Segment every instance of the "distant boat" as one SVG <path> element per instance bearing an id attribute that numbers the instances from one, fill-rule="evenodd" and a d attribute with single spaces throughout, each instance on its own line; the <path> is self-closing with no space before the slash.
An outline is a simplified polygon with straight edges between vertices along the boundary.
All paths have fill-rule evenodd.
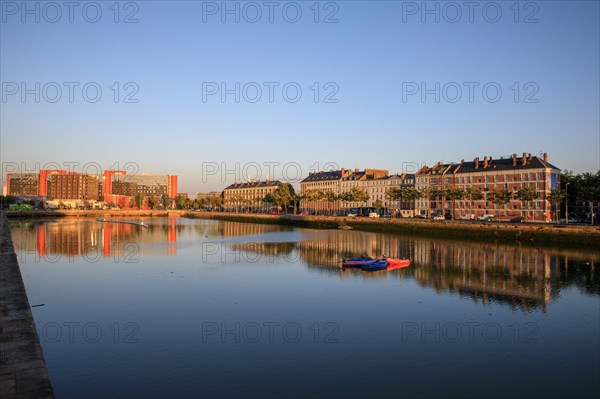
<path id="1" fill-rule="evenodd" d="M 370 257 L 362 257 L 358 258 L 342 259 L 342 266 L 347 267 L 360 267 L 366 264 L 370 263 L 374 261 L 374 258 Z"/>
<path id="2" fill-rule="evenodd" d="M 388 258 L 385 260 L 389 263 L 388 264 L 387 270 L 392 270 L 407 267 L 411 264 L 410 260 L 406 259 L 396 259 Z"/>
<path id="3" fill-rule="evenodd" d="M 388 266 L 388 262 L 384 260 L 374 260 L 365 264 L 361 266 L 363 270 L 368 271 L 386 270 Z"/>
<path id="4" fill-rule="evenodd" d="M 98 223 L 99 222 L 116 223 L 125 224 L 129 224 L 145 228 L 148 228 L 149 226 L 143 222 L 132 221 L 120 220 L 110 220 L 103 218 L 97 218 Z"/>
<path id="5" fill-rule="evenodd" d="M 382 258 L 380 259 L 373 260 L 370 262 L 366 262 L 361 265 L 362 269 L 368 271 L 372 271 L 385 270 L 389 271 L 410 266 L 410 260 L 406 259 Z"/>

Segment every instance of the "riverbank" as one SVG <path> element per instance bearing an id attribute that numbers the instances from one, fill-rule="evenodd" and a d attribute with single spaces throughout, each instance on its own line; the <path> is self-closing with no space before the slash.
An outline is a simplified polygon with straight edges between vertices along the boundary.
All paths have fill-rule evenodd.
<path id="1" fill-rule="evenodd" d="M 54 398 L 53 392 L 28 299 L 5 215 L 0 215 L 0 283 L 2 288 L 0 292 L 0 310 L 2 314 L 0 321 L 0 390 L 3 398 Z"/>
<path id="2" fill-rule="evenodd" d="M 35 210 L 31 211 L 4 211 L 8 218 L 49 218 L 69 217 L 84 218 L 111 217 L 130 218 L 153 217 L 182 217 L 251 223 L 286 225 L 305 228 L 330 229 L 354 229 L 363 231 L 406 234 L 435 238 L 460 239 L 482 242 L 499 242 L 523 245 L 569 247 L 575 247 L 589 250 L 600 247 L 600 227 L 580 225 L 579 226 L 525 223 L 521 224 L 476 222 L 464 221 L 437 221 L 416 219 L 366 218 L 357 218 L 322 216 L 271 215 L 261 214 L 209 212 L 129 210 Z"/>
<path id="3" fill-rule="evenodd" d="M 537 224 L 528 224 L 490 223 L 462 221 L 438 221 L 414 219 L 368 218 L 350 218 L 344 217 L 276 215 L 226 213 L 195 212 L 182 213 L 183 217 L 252 223 L 288 225 L 296 227 L 327 229 L 351 229 L 374 232 L 410 234 L 426 237 L 439 238 L 465 239 L 475 241 L 495 241 L 507 243 L 547 246 L 572 247 L 578 247 L 587 249 L 600 248 L 600 227 L 594 226 L 573 226 Z"/>

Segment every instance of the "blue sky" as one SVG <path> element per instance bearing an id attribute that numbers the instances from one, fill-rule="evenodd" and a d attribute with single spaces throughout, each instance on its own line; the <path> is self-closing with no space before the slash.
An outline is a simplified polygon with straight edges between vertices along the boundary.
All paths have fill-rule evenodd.
<path id="1" fill-rule="evenodd" d="M 239 8 L 239 16 L 223 13 L 224 2 L 178 1 L 120 2 L 118 17 L 112 2 L 77 2 L 70 23 L 68 8 L 61 2 L 27 2 L 29 9 L 39 9 L 39 23 L 35 14 L 27 14 L 22 2 L 2 1 L 0 34 L 1 122 L 1 155 L 4 170 L 37 168 L 36 164 L 80 162 L 79 168 L 92 161 L 106 168 L 131 162 L 139 166 L 139 172 L 178 174 L 181 193 L 218 190 L 247 174 L 258 178 L 257 168 L 243 166 L 256 162 L 264 179 L 271 163 L 272 178 L 291 178 L 328 164 L 349 168 L 384 168 L 394 172 L 410 171 L 414 164 L 458 161 L 486 155 L 496 157 L 525 152 L 547 152 L 554 165 L 579 172 L 600 170 L 599 1 L 476 2 L 471 16 L 464 2 L 348 1 L 318 2 L 318 17 L 314 1 L 280 2 L 273 9 L 273 22 L 269 22 L 269 7 L 263 2 L 226 2 L 228 9 Z M 231 93 L 221 99 L 221 84 L 234 91 L 239 81 L 239 103 Z M 92 102 L 96 87 L 103 91 L 97 102 Z M 292 102 L 298 87 L 303 91 L 297 102 Z M 33 92 L 21 98 L 23 85 Z M 273 87 L 273 100 L 269 102 L 269 87 Z M 70 102 L 68 86 L 73 87 L 73 98 Z M 88 83 L 88 98 L 81 90 Z M 425 13 L 437 7 L 438 15 Z M 127 16 L 138 22 L 123 23 Z M 421 98 L 423 87 L 431 93 Z M 258 99 L 256 86 L 263 91 Z M 216 95 L 206 90 L 218 88 Z"/>

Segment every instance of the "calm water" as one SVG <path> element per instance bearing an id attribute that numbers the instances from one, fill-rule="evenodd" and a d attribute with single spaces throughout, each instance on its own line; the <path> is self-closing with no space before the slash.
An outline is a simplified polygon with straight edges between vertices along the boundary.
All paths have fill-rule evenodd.
<path id="1" fill-rule="evenodd" d="M 86 220 L 12 222 L 12 232 L 31 305 L 45 305 L 32 308 L 56 395 L 60 398 L 119 397 L 133 398 L 258 396 L 263 397 L 402 397 L 598 397 L 600 393 L 600 252 L 521 248 L 349 231 L 296 229 L 286 227 L 184 219 L 145 219 L 150 229 Z M 371 273 L 353 269 L 340 270 L 340 258 L 364 253 L 411 258 L 411 268 Z"/>

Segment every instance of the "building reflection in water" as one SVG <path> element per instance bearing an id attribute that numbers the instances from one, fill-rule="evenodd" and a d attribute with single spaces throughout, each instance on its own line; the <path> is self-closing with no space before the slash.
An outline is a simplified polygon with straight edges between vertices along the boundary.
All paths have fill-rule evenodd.
<path id="1" fill-rule="evenodd" d="M 588 295 L 600 296 L 600 276 L 594 272 L 600 258 L 600 253 L 550 248 L 540 248 L 420 238 L 401 235 L 334 230 L 302 230 L 292 241 L 266 242 L 264 235 L 273 233 L 270 237 L 279 237 L 277 233 L 293 231 L 290 227 L 229 222 L 195 221 L 187 219 L 153 219 L 148 230 L 127 224 L 99 223 L 94 221 L 62 220 L 58 222 L 19 222 L 21 228 L 12 229 L 13 241 L 20 251 L 36 251 L 40 257 L 62 254 L 73 256 L 99 252 L 105 257 L 126 255 L 126 244 L 143 245 L 144 254 L 176 256 L 178 239 L 189 239 L 194 242 L 225 238 L 254 237 L 254 242 L 227 242 L 226 249 L 249 254 L 240 261 L 255 259 L 257 255 L 274 262 L 305 262 L 310 270 L 329 274 L 336 273 L 343 279 L 360 279 L 367 281 L 382 279 L 413 279 L 419 284 L 441 293 L 455 294 L 485 304 L 492 302 L 507 304 L 514 309 L 530 310 L 537 309 L 547 310 L 547 305 L 560 294 L 561 290 L 574 285 Z M 359 269 L 340 269 L 342 258 L 355 257 L 363 254 L 411 259 L 412 265 L 408 268 L 374 273 L 364 272 Z"/>

